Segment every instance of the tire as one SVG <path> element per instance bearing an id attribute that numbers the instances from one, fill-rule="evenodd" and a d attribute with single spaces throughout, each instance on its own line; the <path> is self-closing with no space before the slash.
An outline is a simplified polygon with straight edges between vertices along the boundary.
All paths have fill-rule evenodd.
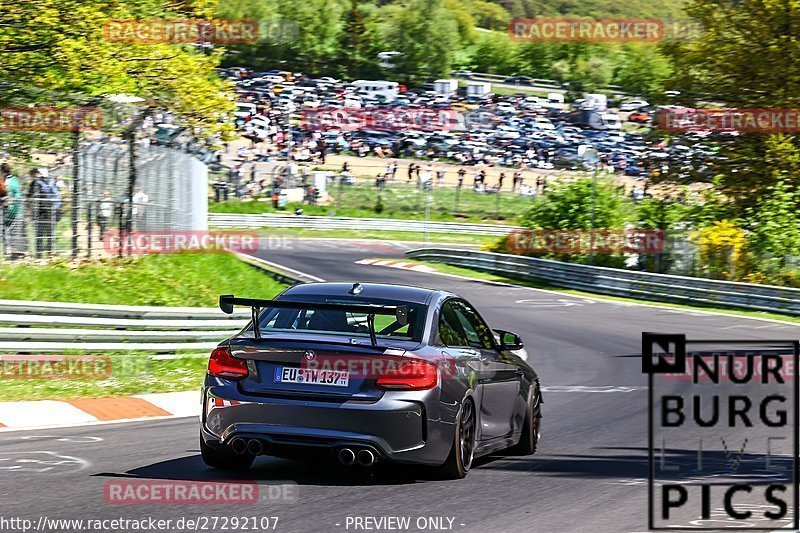
<path id="1" fill-rule="evenodd" d="M 517 455 L 533 455 L 537 451 L 541 432 L 541 395 L 538 382 L 533 382 L 531 388 L 533 389 L 529 397 L 528 406 L 525 419 L 522 430 L 520 440 L 517 444 L 510 448 L 511 452 Z"/>
<path id="2" fill-rule="evenodd" d="M 211 467 L 224 470 L 246 470 L 254 463 L 255 456 L 249 454 L 237 455 L 227 446 L 219 448 L 213 448 L 207 445 L 201 435 L 200 440 L 200 446 L 201 456 L 205 464 Z"/>
<path id="3" fill-rule="evenodd" d="M 469 398 L 463 404 L 462 409 L 457 418 L 451 450 L 445 463 L 438 468 L 438 471 L 444 479 L 460 479 L 465 477 L 471 466 L 476 442 L 476 424 L 477 416 L 474 404 Z"/>

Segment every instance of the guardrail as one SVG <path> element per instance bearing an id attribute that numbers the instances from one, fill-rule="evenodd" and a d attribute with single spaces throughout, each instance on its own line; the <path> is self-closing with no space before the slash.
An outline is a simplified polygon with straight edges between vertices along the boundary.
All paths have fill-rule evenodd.
<path id="1" fill-rule="evenodd" d="M 563 94 L 567 92 L 563 87 L 562 83 L 557 80 L 532 78 L 532 85 L 527 85 L 507 83 L 504 80 L 511 76 L 494 74 L 473 72 L 472 77 L 454 76 L 459 79 L 478 81 L 488 81 L 506 87 L 513 87 L 522 89 L 541 90 Z M 609 92 L 625 96 L 629 94 L 623 91 L 621 86 L 615 85 L 600 85 L 599 90 L 603 92 Z"/>
<path id="2" fill-rule="evenodd" d="M 64 352 L 72 350 L 93 351 L 134 351 L 139 350 L 159 353 L 174 352 L 178 350 L 211 350 L 221 341 L 242 329 L 251 316 L 249 310 L 237 309 L 229 316 L 217 308 L 141 306 L 130 306 L 18 300 L 0 300 L 0 352 Z M 238 253 L 237 258 L 265 271 L 267 275 L 289 284 L 320 280 L 264 260 Z"/>
<path id="3" fill-rule="evenodd" d="M 363 230 L 443 233 L 467 233 L 483 235 L 502 236 L 520 228 L 516 226 L 505 225 L 446 222 L 428 222 L 417 220 L 412 220 L 373 218 L 360 218 L 267 214 L 234 214 L 213 213 L 209 215 L 209 226 L 220 228 L 291 228 L 295 227 L 312 230 L 329 230 L 344 229 Z"/>
<path id="4" fill-rule="evenodd" d="M 603 294 L 647 300 L 774 312 L 800 316 L 800 289 L 695 278 L 671 275 L 650 273 L 584 265 L 507 254 L 440 248 L 409 250 L 406 255 L 411 258 L 443 263 L 517 278 L 544 281 L 556 286 Z"/>

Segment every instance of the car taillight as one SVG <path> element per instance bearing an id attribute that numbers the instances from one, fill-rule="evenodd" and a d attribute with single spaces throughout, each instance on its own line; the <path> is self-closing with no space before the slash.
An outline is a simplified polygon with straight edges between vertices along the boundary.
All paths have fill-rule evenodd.
<path id="1" fill-rule="evenodd" d="M 230 379 L 242 379 L 248 375 L 247 362 L 241 359 L 234 358 L 228 348 L 217 348 L 213 350 L 209 360 L 208 369 L 208 373 L 213 376 Z"/>
<path id="2" fill-rule="evenodd" d="M 387 369 L 379 374 L 376 380 L 376 387 L 386 390 L 426 390 L 434 388 L 438 384 L 439 374 L 438 369 L 436 365 L 425 361 L 413 360 L 400 365 L 395 368 Z"/>

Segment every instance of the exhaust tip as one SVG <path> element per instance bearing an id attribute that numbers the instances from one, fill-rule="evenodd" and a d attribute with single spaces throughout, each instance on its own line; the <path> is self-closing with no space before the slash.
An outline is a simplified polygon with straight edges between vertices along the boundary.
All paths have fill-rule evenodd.
<path id="1" fill-rule="evenodd" d="M 247 445 L 246 441 L 242 438 L 235 438 L 231 441 L 230 445 L 233 452 L 238 455 L 243 455 L 247 450 Z"/>
<path id="2" fill-rule="evenodd" d="M 339 461 L 343 464 L 349 466 L 354 464 L 356 460 L 356 455 L 351 449 L 347 448 L 342 448 L 339 452 L 338 457 Z"/>
<path id="3" fill-rule="evenodd" d="M 358 452 L 357 457 L 358 463 L 363 466 L 371 466 L 375 463 L 377 458 L 374 453 L 370 450 L 366 449 L 363 449 Z"/>
<path id="4" fill-rule="evenodd" d="M 264 445 L 260 440 L 256 439 L 251 439 L 247 441 L 246 450 L 249 454 L 257 456 L 257 455 L 261 455 L 264 451 Z"/>

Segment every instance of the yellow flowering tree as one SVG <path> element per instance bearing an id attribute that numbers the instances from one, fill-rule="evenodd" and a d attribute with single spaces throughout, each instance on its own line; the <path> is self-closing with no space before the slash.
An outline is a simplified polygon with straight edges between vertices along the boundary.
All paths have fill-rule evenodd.
<path id="1" fill-rule="evenodd" d="M 747 246 L 748 240 L 745 230 L 739 227 L 732 221 L 725 219 L 692 233 L 692 240 L 697 245 L 702 266 L 710 276 L 716 279 L 733 280 L 741 279 L 747 274 L 748 266 L 748 257 Z"/>

